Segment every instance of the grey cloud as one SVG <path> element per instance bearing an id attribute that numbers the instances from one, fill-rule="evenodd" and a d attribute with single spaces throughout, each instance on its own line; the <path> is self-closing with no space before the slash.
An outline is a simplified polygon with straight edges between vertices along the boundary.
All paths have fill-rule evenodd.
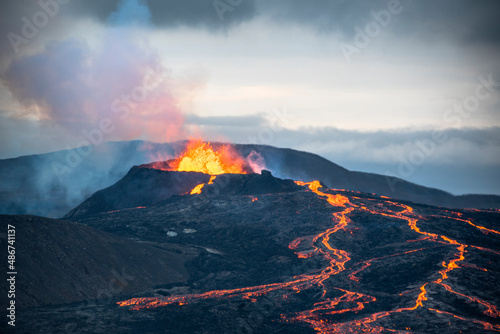
<path id="1" fill-rule="evenodd" d="M 39 4 L 53 0 L 42 0 L 42 2 L 34 1 L 2 1 L 0 5 L 0 68 L 5 66 L 16 54 L 14 44 L 19 49 L 24 49 L 27 43 L 31 43 L 35 40 L 42 34 L 51 34 L 57 29 L 60 19 L 63 15 L 58 14 L 64 11 L 64 6 L 56 4 L 57 7 L 52 7 L 50 18 Z M 40 20 L 44 20 L 40 13 L 47 18 L 47 22 L 42 28 L 32 25 L 36 30 L 35 32 L 29 28 L 25 28 L 27 21 L 33 24 L 33 19 L 35 15 Z M 22 43 L 16 44 L 20 39 L 24 39 Z M 27 31 L 30 35 L 23 34 Z"/>
<path id="2" fill-rule="evenodd" d="M 313 26 L 322 32 L 329 32 L 333 30 L 350 35 L 351 31 L 354 26 L 366 23 L 366 19 L 369 15 L 370 11 L 375 9 L 384 8 L 387 2 L 378 0 L 370 1 L 358 1 L 338 0 L 334 1 L 326 0 L 309 1 L 295 0 L 285 0 L 269 1 L 261 0 L 257 2 L 257 6 L 261 15 L 265 15 L 280 23 L 286 23 L 295 22 L 300 24 Z"/>
<path id="3" fill-rule="evenodd" d="M 214 7 L 214 1 L 198 0 L 180 1 L 170 0 L 166 1 L 150 0 L 146 2 L 152 13 L 152 22 L 159 27 L 190 26 L 215 30 L 224 29 L 258 17 L 265 17 L 282 24 L 297 24 L 312 27 L 321 33 L 337 32 L 346 39 L 352 39 L 356 33 L 355 27 L 363 29 L 366 24 L 373 19 L 370 13 L 387 9 L 389 0 L 362 1 L 358 0 L 319 0 L 315 1 L 293 0 L 242 0 L 235 5 L 225 0 L 220 0 L 233 10 L 225 12 L 222 21 Z M 405 39 L 411 38 L 433 43 L 438 43 L 444 40 L 463 44 L 500 45 L 500 21 L 497 14 L 500 10 L 500 1 L 486 0 L 479 3 L 466 0 L 448 0 L 440 1 L 424 0 L 420 1 L 400 0 L 402 12 L 392 16 L 391 23 L 385 29 L 395 35 Z M 73 2 L 69 8 L 74 15 L 92 16 L 104 22 L 117 6 L 118 0 Z"/>
<path id="4" fill-rule="evenodd" d="M 500 41 L 500 21 L 497 16 L 500 11 L 500 2 L 493 0 L 475 2 L 464 0 L 454 0 L 436 1 L 428 0 L 416 1 L 400 0 L 403 10 L 398 14 L 392 16 L 391 23 L 386 29 L 401 37 L 408 38 L 412 37 L 437 42 L 443 39 L 450 39 L 462 43 L 477 43 L 498 45 Z M 388 8 L 389 0 L 359 1 L 337 0 L 336 1 L 320 0 L 309 2 L 298 0 L 282 0 L 272 1 L 258 0 L 257 5 L 261 14 L 266 15 L 277 21 L 286 23 L 293 22 L 314 27 L 320 32 L 336 31 L 351 39 L 355 34 L 355 27 L 363 29 L 366 23 L 374 19 L 369 12 L 373 11 L 377 12 Z"/>
<path id="5" fill-rule="evenodd" d="M 150 0 L 144 1 L 149 6 L 151 13 L 151 21 L 157 26 L 161 27 L 190 26 L 213 29 L 218 29 L 242 22 L 252 18 L 256 14 L 254 0 L 231 1 L 234 5 L 227 1 L 223 0 L 221 2 L 232 8 L 224 12 L 222 21 L 214 5 L 214 1 L 198 0 L 181 1 L 171 0 Z M 75 15 L 80 15 L 93 17 L 104 22 L 117 6 L 118 0 L 91 0 L 83 2 L 75 2 L 71 7 L 71 12 Z"/>
<path id="6" fill-rule="evenodd" d="M 89 51 L 85 43 L 79 40 L 73 39 L 58 43 L 52 43 L 47 45 L 44 51 L 35 55 L 21 57 L 14 60 L 2 75 L 3 81 L 17 100 L 27 106 L 37 105 L 46 113 L 55 118 L 63 118 L 75 121 L 83 121 L 86 116 L 83 108 L 85 99 L 89 95 L 88 84 L 88 77 L 90 73 L 88 66 Z"/>
<path id="7" fill-rule="evenodd" d="M 47 24 L 40 29 L 40 34 L 51 36 L 56 36 L 60 29 L 71 29 L 67 25 L 63 26 L 58 24 L 64 21 L 66 25 L 70 20 L 60 20 L 64 18 L 74 19 L 85 18 L 91 18 L 106 24 L 116 24 L 113 15 L 117 10 L 124 10 L 119 5 L 121 0 L 102 0 L 70 1 L 64 4 L 60 4 L 55 0 L 42 0 L 38 1 L 2 1 L 0 5 L 0 66 L 4 66 L 15 54 L 8 36 L 10 32 L 22 37 L 22 29 L 25 24 L 23 17 L 33 23 L 33 17 L 36 13 L 45 12 L 40 4 L 47 4 L 53 8 L 57 7 L 57 14 L 51 14 Z M 132 7 L 141 8 L 142 4 L 146 4 L 151 14 L 150 20 L 154 26 L 161 28 L 183 26 L 188 26 L 214 30 L 225 30 L 230 27 L 251 19 L 255 17 L 256 11 L 254 0 L 243 0 L 239 3 L 235 1 L 218 0 L 227 5 L 220 16 L 214 5 L 214 1 L 198 0 L 187 0 L 183 1 L 171 0 L 139 0 L 137 5 Z M 149 20 L 142 18 L 139 23 L 149 22 Z M 38 39 L 38 32 L 34 38 Z M 32 38 L 28 38 L 31 44 Z"/>
<path id="8" fill-rule="evenodd" d="M 352 39 L 356 33 L 355 27 L 362 28 L 373 19 L 370 12 L 387 9 L 389 0 L 358 1 L 342 0 L 319 0 L 315 1 L 293 0 L 245 0 L 237 1 L 217 0 L 227 5 L 230 10 L 224 12 L 222 21 L 212 1 L 202 0 L 187 0 L 183 1 L 169 0 L 145 0 L 140 3 L 148 4 L 151 14 L 151 21 L 156 27 L 163 28 L 187 26 L 216 31 L 223 30 L 258 17 L 265 17 L 282 24 L 297 24 L 311 27 L 321 33 L 337 32 L 347 40 Z M 425 0 L 417 1 L 401 0 L 402 12 L 392 17 L 390 25 L 384 29 L 403 39 L 419 39 L 433 43 L 448 41 L 469 45 L 500 45 L 500 21 L 497 16 L 500 11 L 500 2 L 495 0 L 486 0 L 479 2 L 464 0 L 449 0 L 439 1 Z M 25 16 L 30 19 L 40 8 L 38 1 L 3 1 L 0 13 L 0 30 L 2 37 L 0 56 L 4 57 L 11 47 L 7 37 L 8 32 L 20 33 L 22 23 L 21 18 Z M 107 24 L 109 16 L 118 9 L 119 0 L 90 0 L 86 1 L 72 1 L 59 7 L 62 14 L 50 20 L 57 20 L 63 16 L 71 15 L 76 18 L 90 17 Z"/>
<path id="9" fill-rule="evenodd" d="M 342 143 L 353 141 L 363 142 L 369 148 L 381 148 L 392 145 L 402 145 L 414 143 L 419 140 L 430 139 L 432 140 L 435 130 L 419 130 L 409 129 L 383 130 L 370 132 L 343 130 L 329 127 L 323 128 L 307 128 L 299 130 L 297 134 L 307 135 L 322 140 L 331 140 Z M 486 128 L 487 129 L 469 128 L 456 129 L 452 128 L 443 130 L 442 135 L 451 140 L 461 140 L 479 146 L 489 145 L 494 146 L 500 146 L 500 128 L 496 127 Z"/>

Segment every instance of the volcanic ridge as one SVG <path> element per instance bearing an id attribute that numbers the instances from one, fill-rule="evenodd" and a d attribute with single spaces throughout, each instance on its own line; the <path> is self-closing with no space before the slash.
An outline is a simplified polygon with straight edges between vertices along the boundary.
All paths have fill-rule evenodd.
<path id="1" fill-rule="evenodd" d="M 369 193 L 329 188 L 319 181 L 280 179 L 263 169 L 256 172 L 255 160 L 248 160 L 232 148 L 218 150 L 206 145 L 194 155 L 198 143 L 177 159 L 135 166 L 118 183 L 97 192 L 67 214 L 64 219 L 73 221 L 48 220 L 35 224 L 36 218 L 21 216 L 5 216 L 4 221 L 15 221 L 18 226 L 30 226 L 31 233 L 47 233 L 51 226 L 56 234 L 65 231 L 67 246 L 58 248 L 62 261 L 80 263 L 82 258 L 71 244 L 75 239 L 104 238 L 114 247 L 105 248 L 105 254 L 83 253 L 88 260 L 117 258 L 115 268 L 129 268 L 121 290 L 104 298 L 95 298 L 88 302 L 90 292 L 63 286 L 64 296 L 51 299 L 40 293 L 48 282 L 38 281 L 24 287 L 26 302 L 36 300 L 37 308 L 27 307 L 22 310 L 23 328 L 35 331 L 41 324 L 51 332 L 64 331 L 70 323 L 87 332 L 108 332 L 221 333 L 455 333 L 500 332 L 500 270 L 497 264 L 500 258 L 500 214 L 499 210 L 451 209 L 404 201 Z M 63 279 L 70 279 L 74 287 L 89 286 L 84 276 L 62 271 L 57 273 Z M 55 260 L 40 256 L 36 262 L 25 259 L 23 271 L 30 272 L 35 265 L 42 267 Z M 137 255 L 132 266 L 117 250 L 121 247 Z"/>

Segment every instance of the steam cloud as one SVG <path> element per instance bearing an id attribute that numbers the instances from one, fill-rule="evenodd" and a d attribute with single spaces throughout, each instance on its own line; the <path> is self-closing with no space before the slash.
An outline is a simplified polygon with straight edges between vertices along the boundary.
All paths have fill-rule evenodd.
<path id="1" fill-rule="evenodd" d="M 98 127 L 99 122 L 106 118 L 110 124 L 106 140 L 125 140 L 137 138 L 161 141 L 176 139 L 183 135 L 183 127 L 184 117 L 178 102 L 182 97 L 183 87 L 171 77 L 170 72 L 164 67 L 158 54 L 140 34 L 140 27 L 149 25 L 151 14 L 147 5 L 137 0 L 124 0 L 119 4 L 118 9 L 108 17 L 108 26 L 99 46 L 91 46 L 86 40 L 75 38 L 48 43 L 43 50 L 35 54 L 18 57 L 11 62 L 2 75 L 5 84 L 13 96 L 25 109 L 25 113 L 32 115 L 39 119 L 51 120 L 71 133 L 87 131 Z"/>
<path id="2" fill-rule="evenodd" d="M 110 185 L 122 177 L 131 166 L 147 162 L 150 154 L 173 154 L 168 144 L 148 149 L 141 147 L 141 142 L 128 142 L 128 148 L 121 152 L 113 143 L 99 144 L 115 140 L 143 139 L 158 142 L 166 142 L 184 137 L 184 115 L 179 101 L 185 101 L 197 86 L 197 82 L 174 79 L 170 72 L 163 64 L 158 52 L 152 48 L 141 34 L 150 23 L 151 14 L 145 3 L 138 0 L 123 0 L 108 18 L 108 23 L 98 45 L 84 39 L 76 38 L 49 42 L 38 53 L 21 55 L 11 61 L 0 75 L 3 82 L 14 98 L 24 108 L 15 111 L 14 119 L 36 119 L 56 129 L 58 133 L 67 133 L 67 138 L 81 138 L 80 145 L 96 144 L 92 147 L 54 153 L 41 160 L 29 158 L 13 159 L 12 163 L 24 168 L 17 170 L 12 168 L 9 160 L 0 166 L 3 174 L 0 179 L 4 185 L 0 191 L 0 199 L 5 199 L 5 203 L 0 206 L 0 213 L 36 213 L 54 217 L 62 216 L 69 208 L 78 204 L 95 191 Z M 65 171 L 62 179 L 54 171 L 55 164 Z M 26 196 L 30 196 L 33 203 L 26 203 Z M 22 185 L 8 180 L 22 180 Z M 25 195 L 19 189 L 29 189 Z M 11 194 L 18 194 L 17 198 L 11 198 Z M 95 131 L 102 131 L 98 136 Z"/>

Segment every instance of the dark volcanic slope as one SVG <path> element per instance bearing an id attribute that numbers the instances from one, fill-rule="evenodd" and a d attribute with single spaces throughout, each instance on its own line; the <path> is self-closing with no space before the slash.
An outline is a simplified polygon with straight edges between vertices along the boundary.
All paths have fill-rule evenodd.
<path id="1" fill-rule="evenodd" d="M 129 141 L 127 142 L 114 142 L 104 143 L 98 146 L 59 151 L 45 154 L 25 156 L 9 159 L 0 159 L 0 214 L 30 214 L 51 217 L 60 217 L 95 192 L 120 180 L 129 170 L 134 165 L 150 162 L 151 156 L 159 156 L 163 157 L 174 156 L 176 151 L 182 150 L 179 143 L 159 144 L 140 141 Z"/>
<path id="2" fill-rule="evenodd" d="M 210 178 L 208 174 L 189 172 L 164 171 L 151 168 L 147 165 L 133 167 L 124 178 L 112 186 L 97 192 L 77 207 L 69 212 L 64 218 L 68 219 L 100 213 L 124 209 L 140 208 L 159 203 L 173 196 L 189 193 L 196 185 L 208 182 Z M 218 194 L 255 194 L 285 192 L 295 191 L 300 188 L 291 180 L 284 180 L 273 177 L 269 171 L 262 171 L 262 174 L 225 174 L 217 176 L 217 186 L 214 191 Z"/>
<path id="3" fill-rule="evenodd" d="M 441 208 L 398 201 L 369 194 L 320 188 L 316 193 L 305 187 L 292 187 L 287 180 L 277 180 L 265 172 L 263 176 L 241 175 L 226 179 L 217 177 L 214 184 L 204 186 L 200 195 L 177 196 L 139 210 L 127 210 L 74 217 L 80 222 L 120 236 L 161 243 L 171 242 L 203 248 L 199 255 L 185 264 L 191 280 L 173 286 L 154 289 L 129 296 L 137 299 L 121 299 L 123 305 L 130 305 L 134 310 L 111 303 L 98 305 L 100 326 L 98 331 L 105 332 L 221 333 L 314 333 L 358 333 L 363 332 L 382 333 L 398 331 L 402 333 L 476 333 L 500 331 L 500 268 L 500 211 L 465 210 L 451 211 Z M 49 309 L 36 309 L 25 316 L 31 320 L 26 328 L 31 329 L 41 318 L 45 319 L 45 327 L 57 332 L 66 323 L 79 323 L 82 330 L 95 331 L 95 324 L 83 321 L 84 317 L 73 311 L 83 309 L 79 305 Z"/>
<path id="4" fill-rule="evenodd" d="M 49 304 L 57 304 L 111 297 L 130 293 L 148 288 L 154 285 L 186 281 L 189 277 L 184 265 L 185 260 L 197 252 L 186 248 L 171 246 L 168 250 L 120 238 L 81 224 L 32 216 L 10 216 L 0 215 L 0 226 L 2 233 L 0 241 L 0 248 L 7 250 L 6 230 L 9 224 L 15 226 L 16 236 L 15 246 L 17 279 L 16 284 L 16 305 L 23 308 Z M 1 284 L 1 295 L 2 305 L 6 305 L 5 300 L 7 295 L 6 284 Z M 4 260 L 1 267 L 4 274 L 8 271 L 6 267 L 7 259 Z"/>
<path id="5" fill-rule="evenodd" d="M 97 192 L 63 217 L 66 218 L 128 208 L 132 208 L 141 206 L 152 205 L 169 198 L 174 195 L 180 195 L 191 191 L 197 184 L 208 182 L 210 176 L 202 173 L 172 172 L 153 169 L 136 166 L 129 171 L 125 177 L 113 185 Z"/>

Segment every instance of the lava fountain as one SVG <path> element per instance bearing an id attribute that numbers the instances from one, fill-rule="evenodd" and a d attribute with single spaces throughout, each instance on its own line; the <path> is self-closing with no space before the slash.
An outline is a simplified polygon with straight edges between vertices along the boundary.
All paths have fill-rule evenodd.
<path id="1" fill-rule="evenodd" d="M 251 165 L 247 159 L 242 157 L 231 145 L 225 145 L 215 148 L 208 142 L 193 139 L 188 142 L 185 150 L 175 159 L 164 162 L 156 162 L 152 164 L 153 168 L 162 170 L 188 172 L 199 172 L 212 175 L 229 174 L 246 174 L 254 172 L 259 172 L 261 171 L 252 169 Z"/>

